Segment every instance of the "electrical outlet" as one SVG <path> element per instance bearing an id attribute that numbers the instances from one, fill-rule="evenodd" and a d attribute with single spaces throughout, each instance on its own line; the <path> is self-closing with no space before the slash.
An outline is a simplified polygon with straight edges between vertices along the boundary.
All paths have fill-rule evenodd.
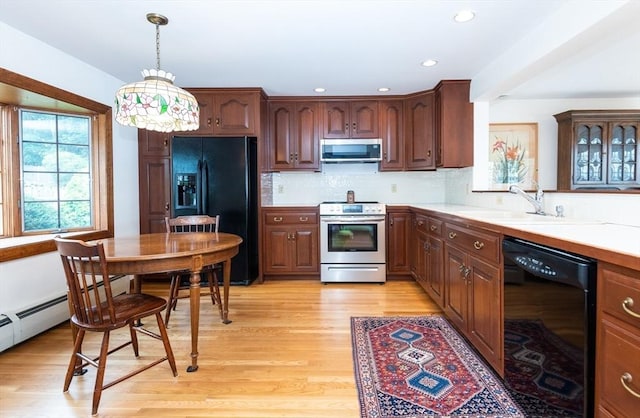
<path id="1" fill-rule="evenodd" d="M 284 192 L 284 186 L 282 185 L 278 185 L 277 190 L 279 194 L 285 193 Z"/>
<path id="2" fill-rule="evenodd" d="M 397 191 L 397 184 L 391 184 L 391 191 L 392 193 L 396 193 Z"/>

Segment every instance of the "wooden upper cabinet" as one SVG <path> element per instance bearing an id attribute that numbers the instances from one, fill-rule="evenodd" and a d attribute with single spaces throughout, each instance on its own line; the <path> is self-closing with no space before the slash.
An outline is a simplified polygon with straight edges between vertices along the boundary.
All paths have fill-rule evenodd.
<path id="1" fill-rule="evenodd" d="M 378 100 L 359 100 L 357 101 L 329 101 L 323 103 L 323 138 L 341 138 L 345 139 L 352 138 L 379 138 L 378 104 Z"/>
<path id="2" fill-rule="evenodd" d="M 473 105 L 469 100 L 470 80 L 446 80 L 440 82 L 435 89 L 435 119 L 436 163 L 437 167 L 448 168 L 456 168 L 473 166 Z"/>
<path id="3" fill-rule="evenodd" d="M 269 103 L 269 150 L 270 154 L 269 163 L 269 168 L 273 170 L 287 170 L 291 169 L 302 170 L 319 170 L 319 115 L 317 102 L 282 101 Z"/>
<path id="4" fill-rule="evenodd" d="M 408 98 L 405 103 L 405 125 L 406 169 L 411 170 L 436 169 L 434 127 L 434 95 L 433 91 L 428 91 Z"/>
<path id="5" fill-rule="evenodd" d="M 379 167 L 381 171 L 404 170 L 405 154 L 403 132 L 403 102 L 399 100 L 380 101 L 380 136 L 382 140 L 382 147 L 383 157 Z"/>
<path id="6" fill-rule="evenodd" d="M 170 157 L 170 145 L 171 135 L 168 133 L 157 132 L 143 129 L 138 129 L 138 135 L 139 157 Z"/>
<path id="7" fill-rule="evenodd" d="M 260 91 L 231 90 L 217 91 L 209 89 L 189 89 L 199 103 L 200 109 L 200 125 L 197 130 L 180 133 L 186 135 L 215 136 L 258 136 L 260 132 Z"/>
<path id="8" fill-rule="evenodd" d="M 640 183 L 640 117 L 640 110 L 573 110 L 554 115 L 558 123 L 558 161 L 557 184 L 558 190 L 587 189 L 640 189 Z"/>

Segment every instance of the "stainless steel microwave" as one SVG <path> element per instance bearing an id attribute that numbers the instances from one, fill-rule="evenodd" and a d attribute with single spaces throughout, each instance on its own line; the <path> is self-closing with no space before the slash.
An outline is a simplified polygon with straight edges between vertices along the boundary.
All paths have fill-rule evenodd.
<path id="1" fill-rule="evenodd" d="M 321 161 L 330 163 L 349 162 L 379 162 L 382 158 L 381 145 L 382 141 L 379 137 L 374 139 L 321 139 Z"/>

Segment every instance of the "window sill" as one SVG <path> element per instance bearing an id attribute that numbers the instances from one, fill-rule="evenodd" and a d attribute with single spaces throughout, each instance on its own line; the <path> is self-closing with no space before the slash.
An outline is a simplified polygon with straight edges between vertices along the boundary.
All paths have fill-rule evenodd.
<path id="1" fill-rule="evenodd" d="M 49 252 L 56 251 L 55 244 L 53 238 L 57 236 L 85 240 L 92 240 L 106 238 L 113 236 L 106 230 L 97 230 L 95 231 L 88 231 L 65 233 L 40 235 L 15 237 L 0 239 L 0 262 L 2 262 L 24 258 Z"/>

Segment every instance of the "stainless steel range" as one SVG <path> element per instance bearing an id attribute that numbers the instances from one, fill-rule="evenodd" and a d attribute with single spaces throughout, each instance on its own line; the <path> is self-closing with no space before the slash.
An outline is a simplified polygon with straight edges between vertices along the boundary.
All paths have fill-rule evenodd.
<path id="1" fill-rule="evenodd" d="M 386 240 L 385 229 L 386 209 L 384 204 L 373 202 L 325 202 L 320 204 L 319 211 L 320 215 L 321 277 L 321 282 L 386 282 Z"/>

